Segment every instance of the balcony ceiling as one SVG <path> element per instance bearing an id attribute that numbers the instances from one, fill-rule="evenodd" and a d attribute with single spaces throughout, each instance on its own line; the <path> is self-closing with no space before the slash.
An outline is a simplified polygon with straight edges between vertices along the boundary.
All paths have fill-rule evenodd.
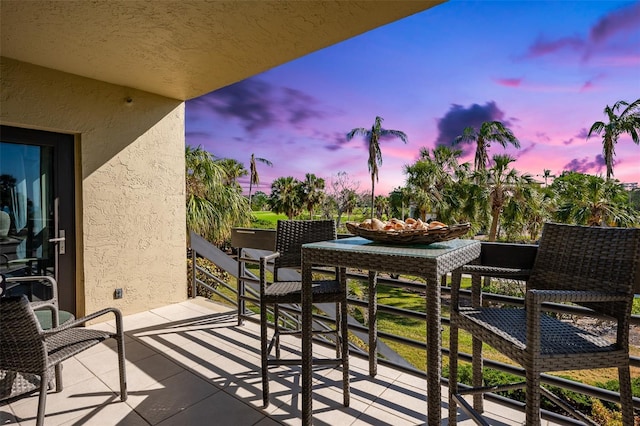
<path id="1" fill-rule="evenodd" d="M 183 100 L 194 98 L 388 23 L 427 9 L 445 0 L 425 1 L 244 1 L 230 0 L 208 1 L 201 0 L 125 1 L 120 0 L 36 1 L 1 0 L 1 56 L 90 78 Z"/>

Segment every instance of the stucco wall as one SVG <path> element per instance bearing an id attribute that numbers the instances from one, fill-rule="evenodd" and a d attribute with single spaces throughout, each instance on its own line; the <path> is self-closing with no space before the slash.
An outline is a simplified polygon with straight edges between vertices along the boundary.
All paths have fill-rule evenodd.
<path id="1" fill-rule="evenodd" d="M 91 312 L 107 306 L 119 307 L 126 315 L 186 299 L 184 152 L 184 102 L 3 58 L 1 64 L 0 120 L 3 124 L 77 134 L 79 158 L 77 183 L 81 186 L 76 202 L 79 228 L 77 246 L 81 251 L 77 265 L 78 313 Z M 124 288 L 124 299 L 113 300 L 114 288 Z"/>

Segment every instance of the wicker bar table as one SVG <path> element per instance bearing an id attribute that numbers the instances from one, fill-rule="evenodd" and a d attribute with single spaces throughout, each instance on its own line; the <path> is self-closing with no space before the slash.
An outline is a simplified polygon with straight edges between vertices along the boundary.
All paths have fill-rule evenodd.
<path id="1" fill-rule="evenodd" d="M 348 268 L 355 268 L 369 271 L 370 299 L 370 345 L 370 373 L 375 375 L 376 342 L 375 302 L 376 272 L 396 273 L 423 277 L 426 281 L 427 367 L 428 425 L 439 425 L 441 420 L 441 391 L 440 384 L 441 358 L 441 324 L 440 277 L 478 258 L 480 254 L 481 245 L 478 241 L 458 239 L 426 245 L 414 245 L 404 246 L 375 243 L 361 237 L 353 237 L 339 240 L 305 244 L 302 248 L 303 263 L 302 276 L 302 334 L 302 422 L 306 425 L 312 424 L 312 340 L 311 336 L 312 324 L 312 315 L 311 292 L 306 284 L 312 282 L 312 266 L 334 266 Z"/>

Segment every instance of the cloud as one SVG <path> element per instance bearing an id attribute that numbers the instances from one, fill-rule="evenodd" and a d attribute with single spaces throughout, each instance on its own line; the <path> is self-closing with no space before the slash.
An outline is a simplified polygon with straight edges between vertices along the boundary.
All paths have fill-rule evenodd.
<path id="1" fill-rule="evenodd" d="M 601 154 L 598 154 L 592 161 L 587 157 L 580 159 L 574 158 L 568 163 L 564 166 L 564 170 L 573 171 L 583 173 L 601 173 L 606 166 L 605 160 Z M 614 164 L 618 164 L 620 161 L 614 161 Z"/>
<path id="2" fill-rule="evenodd" d="M 619 34 L 631 33 L 637 31 L 640 24 L 640 2 L 636 2 L 624 7 L 609 14 L 600 19 L 590 30 L 589 39 L 595 43 L 600 43 L 609 39 Z"/>
<path id="3" fill-rule="evenodd" d="M 530 46 L 524 57 L 530 59 L 548 55 L 567 50 L 572 51 L 582 51 L 586 45 L 586 42 L 582 39 L 578 37 L 567 37 L 554 40 L 546 40 L 540 35 L 537 40 Z"/>
<path id="4" fill-rule="evenodd" d="M 588 131 L 586 128 L 581 128 L 576 136 L 576 138 L 577 138 L 585 140 L 587 139 Z"/>
<path id="5" fill-rule="evenodd" d="M 562 141 L 563 144 L 566 145 L 570 145 L 574 142 L 574 138 L 570 138 L 570 139 Z"/>
<path id="6" fill-rule="evenodd" d="M 531 151 L 536 147 L 537 143 L 533 142 L 528 146 L 524 148 L 519 150 L 517 153 L 516 158 L 519 158 L 523 156 Z"/>
<path id="7" fill-rule="evenodd" d="M 343 145 L 347 142 L 345 134 L 337 132 L 335 133 L 334 133 L 332 137 L 328 136 L 328 134 L 326 139 L 331 141 L 333 141 L 326 145 L 325 144 L 325 149 L 329 150 L 330 151 L 335 151 L 341 149 Z"/>
<path id="8" fill-rule="evenodd" d="M 522 78 L 497 78 L 499 79 L 495 79 L 495 80 L 499 85 L 509 87 L 518 87 L 522 84 L 523 80 Z"/>
<path id="9" fill-rule="evenodd" d="M 601 18 L 583 35 L 576 35 L 556 38 L 540 35 L 528 48 L 523 56 L 524 59 L 536 59 L 544 56 L 559 55 L 566 59 L 568 53 L 575 53 L 585 61 L 597 56 L 611 66 L 633 66 L 638 62 L 637 45 L 637 36 L 640 29 L 640 2 L 634 2 L 611 12 Z M 595 83 L 592 79 L 583 84 L 582 91 L 592 89 Z"/>
<path id="10" fill-rule="evenodd" d="M 551 140 L 551 139 L 546 133 L 542 132 L 536 132 L 535 135 L 539 140 L 546 142 L 550 142 Z"/>
<path id="11" fill-rule="evenodd" d="M 503 111 L 499 109 L 494 101 L 490 101 L 483 105 L 474 104 L 467 108 L 457 104 L 453 104 L 443 117 L 437 120 L 438 135 L 435 144 L 438 146 L 443 145 L 448 146 L 452 146 L 455 138 L 461 135 L 466 127 L 472 127 L 479 129 L 483 122 L 490 121 L 502 121 L 505 115 Z M 466 143 L 465 145 L 459 147 L 465 155 L 472 151 L 476 148 Z M 508 125 L 507 121 L 502 123 Z"/>
<path id="12" fill-rule="evenodd" d="M 310 119 L 323 118 L 326 114 L 315 106 L 319 103 L 311 96 L 300 91 L 285 87 L 278 87 L 256 78 L 250 78 L 189 101 L 188 106 L 194 110 L 200 110 L 205 113 L 212 113 L 219 117 L 238 121 L 247 133 L 254 135 L 263 130 L 281 125 L 292 125 L 298 128 Z"/>
<path id="13" fill-rule="evenodd" d="M 288 118 L 288 122 L 293 125 L 297 126 L 305 122 L 309 119 L 314 118 L 320 119 L 324 118 L 326 114 L 309 106 L 316 104 L 317 102 L 313 97 L 298 90 L 289 88 L 283 88 L 283 97 L 281 106 L 286 106 L 286 109 L 289 113 Z"/>

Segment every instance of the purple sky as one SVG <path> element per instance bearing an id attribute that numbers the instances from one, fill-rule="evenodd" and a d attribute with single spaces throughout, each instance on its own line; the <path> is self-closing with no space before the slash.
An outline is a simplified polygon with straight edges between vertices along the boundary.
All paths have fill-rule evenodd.
<path id="1" fill-rule="evenodd" d="M 366 146 L 360 136 L 347 143 L 345 135 L 355 127 L 371 128 L 376 115 L 383 117 L 383 128 L 405 131 L 410 142 L 405 145 L 398 138 L 381 141 L 383 160 L 375 193 L 384 195 L 405 183 L 404 166 L 414 162 L 421 147 L 433 148 L 438 144 L 448 144 L 468 126 L 479 126 L 483 121 L 500 120 L 512 130 L 521 143 L 521 150 L 492 146 L 489 155 L 507 152 L 518 159 L 512 166 L 535 176 L 549 168 L 554 175 L 566 170 L 605 175 L 600 136 L 585 137 L 594 121 L 607 121 L 602 109 L 620 100 L 632 102 L 640 97 L 640 2 L 608 1 L 451 1 L 285 64 L 264 73 L 187 102 L 186 111 L 186 141 L 191 146 L 201 145 L 217 157 L 235 158 L 248 168 L 251 154 L 271 160 L 273 168 L 257 163 L 261 182 L 259 190 L 269 193 L 271 180 L 285 175 L 303 179 L 306 172 L 328 180 L 342 170 L 359 183 L 361 192 L 370 188 Z M 624 134 L 616 146 L 614 177 L 624 182 L 640 182 L 640 147 Z M 464 160 L 473 163 L 474 146 L 463 146 Z M 248 189 L 248 178 L 240 181 Z"/>

